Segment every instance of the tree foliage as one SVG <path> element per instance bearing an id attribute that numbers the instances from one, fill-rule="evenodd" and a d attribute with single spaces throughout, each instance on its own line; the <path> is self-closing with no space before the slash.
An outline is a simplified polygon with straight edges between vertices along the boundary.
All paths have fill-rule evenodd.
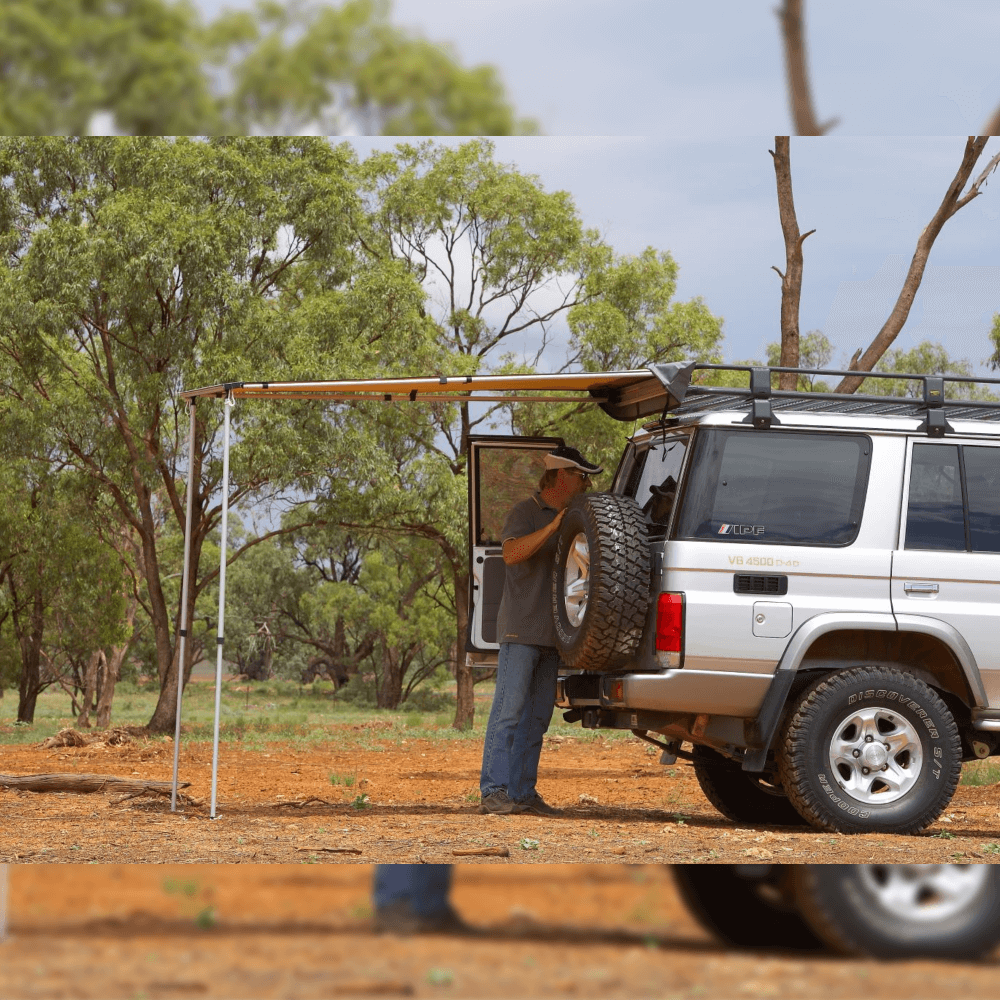
<path id="1" fill-rule="evenodd" d="M 185 387 L 245 380 L 301 380 L 441 372 L 460 374 L 529 368 L 556 352 L 564 365 L 636 367 L 651 361 L 718 357 L 722 324 L 699 299 L 675 303 L 677 264 L 663 251 L 621 256 L 581 220 L 569 193 L 546 191 L 537 179 L 495 160 L 492 144 L 481 139 L 456 147 L 406 144 L 359 162 L 348 146 L 271 137 L 256 139 L 4 139 L 0 144 L 0 368 L 4 396 L 3 437 L 16 459 L 67 472 L 83 485 L 95 530 L 136 584 L 131 588 L 143 629 L 138 644 L 162 686 L 151 729 L 172 728 L 179 671 L 180 570 L 188 473 L 193 476 L 192 585 L 187 612 L 190 657 L 214 644 L 221 478 L 220 429 L 224 407 L 199 403 L 196 452 L 186 455 L 188 410 L 178 393 Z M 241 401 L 231 407 L 233 443 L 230 502 L 241 516 L 228 553 L 237 600 L 234 643 L 247 643 L 265 626 L 273 638 L 343 660 L 351 670 L 377 676 L 380 704 L 394 704 L 445 660 L 459 676 L 458 725 L 472 722 L 472 682 L 464 657 L 468 584 L 465 469 L 469 434 L 510 418 L 504 407 L 483 408 L 461 401 L 427 406 Z M 573 405 L 553 416 L 568 437 L 603 456 L 619 449 L 621 432 L 592 408 Z"/>
<path id="2" fill-rule="evenodd" d="M 0 123 L 7 135 L 88 134 L 97 114 L 111 117 L 118 132 L 129 135 L 370 134 L 426 135 L 521 134 L 535 132 L 534 123 L 516 117 L 492 66 L 463 67 L 452 51 L 390 24 L 390 4 L 384 0 L 350 0 L 338 6 L 294 0 L 288 3 L 262 0 L 253 12 L 225 12 L 207 26 L 189 0 L 6 0 L 0 7 L 0 37 L 5 41 L 0 63 Z"/>
<path id="3" fill-rule="evenodd" d="M 45 426 L 53 459 L 89 478 L 136 544 L 146 586 L 141 598 L 150 621 L 162 691 L 152 726 L 167 729 L 174 718 L 169 696 L 176 683 L 174 617 L 163 582 L 171 575 L 160 558 L 167 525 L 183 525 L 187 413 L 177 394 L 184 385 L 238 379 L 250 371 L 268 371 L 273 378 L 309 378 L 330 370 L 359 371 L 378 326 L 363 321 L 375 268 L 360 276 L 354 267 L 348 220 L 358 202 L 348 177 L 353 155 L 319 140 L 222 140 L 212 143 L 161 140 L 6 140 L 0 146 L 7 239 L 0 277 L 0 349 L 12 374 L 5 393 L 16 401 L 5 427 L 30 458 L 41 461 L 30 426 Z M 234 412 L 234 432 L 239 440 L 231 502 L 248 501 L 297 483 L 328 429 L 314 408 L 245 406 Z M 196 566 L 206 538 L 218 522 L 221 467 L 216 445 L 222 408 L 199 410 L 199 449 L 194 456 L 196 493 L 192 546 Z M 394 336 L 405 345 L 409 312 L 420 297 L 399 304 Z M 194 580 L 192 604 L 216 571 Z"/>

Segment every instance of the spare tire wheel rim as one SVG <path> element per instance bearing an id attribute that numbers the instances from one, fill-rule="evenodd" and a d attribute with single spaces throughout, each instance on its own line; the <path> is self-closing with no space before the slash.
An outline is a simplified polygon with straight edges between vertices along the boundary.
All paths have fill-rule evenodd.
<path id="1" fill-rule="evenodd" d="M 986 887 L 989 874 L 984 865 L 936 864 L 897 864 L 893 865 L 858 865 L 861 882 L 882 907 L 893 916 L 911 922 L 933 922 L 947 920 L 966 910 Z"/>
<path id="2" fill-rule="evenodd" d="M 865 708 L 849 712 L 834 729 L 829 751 L 829 761 L 838 786 L 854 800 L 867 804 L 884 805 L 897 801 L 908 793 L 918 782 L 923 771 L 924 757 L 920 735 L 913 723 L 896 711 L 884 708 Z"/>
<path id="3" fill-rule="evenodd" d="M 568 548 L 565 566 L 564 581 L 564 605 L 567 618 L 571 626 L 578 628 L 582 625 L 588 607 L 590 584 L 590 549 L 586 534 L 581 532 L 575 536 Z"/>

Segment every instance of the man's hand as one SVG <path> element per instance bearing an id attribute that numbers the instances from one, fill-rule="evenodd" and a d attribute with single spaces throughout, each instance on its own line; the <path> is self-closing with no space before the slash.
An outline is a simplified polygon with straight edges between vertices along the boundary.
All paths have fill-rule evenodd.
<path id="1" fill-rule="evenodd" d="M 557 514 L 551 523 L 535 532 L 517 539 L 508 539 L 503 546 L 503 557 L 506 565 L 515 565 L 523 562 L 533 557 L 559 529 L 566 512 L 564 507 Z"/>

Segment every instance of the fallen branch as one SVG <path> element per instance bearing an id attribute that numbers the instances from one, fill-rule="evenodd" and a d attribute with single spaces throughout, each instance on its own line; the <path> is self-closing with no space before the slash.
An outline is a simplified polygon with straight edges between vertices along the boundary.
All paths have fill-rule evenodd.
<path id="1" fill-rule="evenodd" d="M 504 847 L 490 847 L 479 849 L 452 850 L 453 856 L 462 857 L 476 856 L 491 857 L 499 857 L 510 858 L 510 852 L 508 848 Z"/>
<path id="2" fill-rule="evenodd" d="M 308 847 L 295 847 L 296 851 L 312 853 L 328 853 L 339 854 L 362 855 L 363 851 L 359 849 L 351 848 Z"/>
<path id="3" fill-rule="evenodd" d="M 137 730 L 132 730 L 128 727 L 116 727 L 106 732 L 100 733 L 83 734 L 71 728 L 64 728 L 54 735 L 49 737 L 36 746 L 41 749 L 72 747 L 126 746 L 132 743 L 133 733 Z"/>
<path id="4" fill-rule="evenodd" d="M 70 792 L 84 794 L 107 791 L 141 794 L 145 793 L 169 796 L 172 792 L 172 783 L 168 781 L 153 781 L 140 779 L 88 774 L 55 773 L 51 774 L 19 775 L 0 775 L 0 787 L 37 792 Z M 185 788 L 190 786 L 190 782 L 181 782 L 178 787 Z"/>
<path id="5" fill-rule="evenodd" d="M 289 807 L 296 808 L 302 808 L 308 805 L 319 804 L 334 808 L 345 805 L 344 803 L 333 803 L 318 797 L 311 797 L 304 800 L 296 800 L 271 804 L 268 808 L 273 808 L 277 809 Z"/>

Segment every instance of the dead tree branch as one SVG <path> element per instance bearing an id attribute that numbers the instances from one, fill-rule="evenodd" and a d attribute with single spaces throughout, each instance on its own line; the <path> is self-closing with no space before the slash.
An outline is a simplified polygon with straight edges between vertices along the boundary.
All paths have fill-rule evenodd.
<path id="1" fill-rule="evenodd" d="M 991 136 L 995 136 L 1000 135 L 1000 107 L 998 107 L 992 116 L 983 128 L 983 132 Z"/>
<path id="2" fill-rule="evenodd" d="M 900 294 L 890 315 L 870 346 L 852 362 L 851 370 L 870 372 L 885 354 L 903 328 L 922 280 L 933 244 L 947 221 L 962 208 L 979 195 L 988 178 L 1000 164 L 1000 153 L 994 156 L 965 193 L 962 193 L 988 142 L 989 136 L 969 136 L 961 164 L 938 209 L 921 234 Z M 854 393 L 864 381 L 863 376 L 846 376 L 834 390 L 839 393 Z"/>
<path id="3" fill-rule="evenodd" d="M 783 274 L 777 267 L 773 268 L 782 279 L 781 325 L 781 347 L 780 366 L 794 368 L 799 366 L 799 312 L 804 262 L 802 247 L 804 240 L 816 230 L 801 234 L 798 227 L 794 203 L 790 159 L 790 139 L 786 136 L 775 136 L 775 150 L 770 151 L 773 159 L 776 176 L 779 210 L 786 251 L 786 269 Z M 779 388 L 793 390 L 797 388 L 797 376 L 793 373 L 782 373 L 779 378 Z"/>
<path id="4" fill-rule="evenodd" d="M 781 24 L 784 43 L 786 74 L 788 85 L 792 116 L 796 132 L 799 136 L 822 136 L 838 123 L 838 119 L 832 119 L 821 125 L 818 121 L 813 105 L 807 65 L 803 11 L 803 0 L 784 0 L 784 4 L 775 11 Z"/>
<path id="5" fill-rule="evenodd" d="M 29 775 L 0 775 L 0 787 L 37 792 L 72 792 L 84 794 L 99 792 L 120 792 L 169 796 L 172 790 L 171 782 L 146 780 L 102 775 L 67 773 L 53 773 Z M 178 787 L 184 788 L 189 787 L 190 782 L 181 782 Z"/>

